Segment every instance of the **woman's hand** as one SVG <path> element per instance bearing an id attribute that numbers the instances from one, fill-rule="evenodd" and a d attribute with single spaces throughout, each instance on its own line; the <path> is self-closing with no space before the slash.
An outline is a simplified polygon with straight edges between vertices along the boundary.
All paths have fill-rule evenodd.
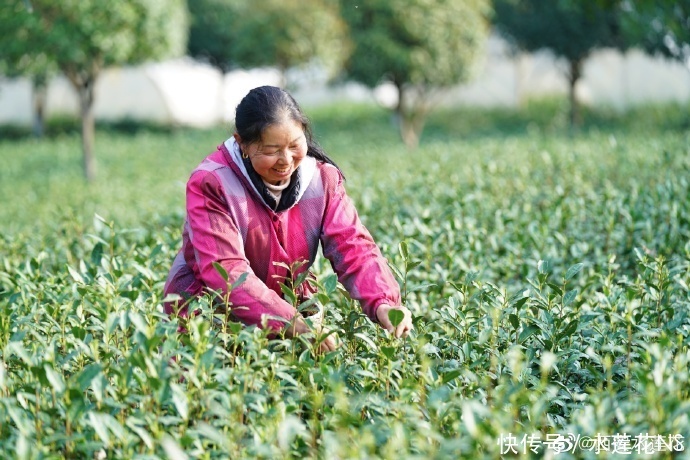
<path id="1" fill-rule="evenodd" d="M 289 338 L 293 338 L 301 334 L 305 334 L 310 332 L 314 332 L 316 337 L 319 337 L 320 333 L 323 332 L 327 333 L 329 331 L 320 331 L 311 329 L 302 316 L 298 314 L 285 329 L 285 336 Z M 335 334 L 330 334 L 320 342 L 318 352 L 328 352 L 336 350 L 339 345 L 334 335 Z"/>
<path id="2" fill-rule="evenodd" d="M 379 322 L 384 329 L 393 334 L 398 338 L 403 337 L 407 337 L 409 331 L 413 329 L 411 313 L 405 306 L 393 306 L 386 304 L 380 304 L 376 312 L 376 316 Z M 404 316 L 400 323 L 396 326 L 393 325 L 390 320 L 388 314 L 392 310 L 398 310 L 402 312 Z"/>

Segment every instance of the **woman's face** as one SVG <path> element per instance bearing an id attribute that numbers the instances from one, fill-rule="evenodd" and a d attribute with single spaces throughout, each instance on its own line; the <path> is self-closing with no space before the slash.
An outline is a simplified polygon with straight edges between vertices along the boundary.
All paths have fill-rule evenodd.
<path id="1" fill-rule="evenodd" d="M 242 148 L 242 152 L 248 156 L 256 172 L 267 182 L 275 185 L 280 184 L 289 179 L 292 174 L 297 168 L 307 153 L 307 144 L 305 135 L 301 124 L 293 120 L 286 120 L 277 124 L 268 126 L 264 131 L 260 142 L 249 144 L 243 144 L 239 135 L 235 133 L 235 138 Z"/>

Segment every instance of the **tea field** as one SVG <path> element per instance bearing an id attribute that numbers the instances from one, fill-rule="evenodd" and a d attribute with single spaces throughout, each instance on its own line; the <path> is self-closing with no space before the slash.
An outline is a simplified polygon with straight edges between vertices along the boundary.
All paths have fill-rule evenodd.
<path id="1" fill-rule="evenodd" d="M 186 178 L 198 161 L 231 134 L 227 129 L 204 130 L 101 127 L 97 133 L 98 181 L 88 185 L 81 179 L 80 138 L 69 126 L 40 141 L 22 137 L 0 140 L 0 380 L 0 456 L 21 459 L 96 458 L 121 459 L 326 458 L 330 459 L 565 458 L 690 458 L 690 132 L 687 128 L 687 107 L 647 107 L 626 115 L 589 111 L 585 127 L 570 133 L 562 106 L 548 103 L 518 111 L 462 110 L 439 112 L 430 120 L 419 150 L 404 149 L 386 113 L 374 107 L 342 106 L 310 111 L 317 137 L 344 171 L 348 190 L 360 214 L 399 278 L 405 303 L 413 312 L 415 329 L 407 339 L 392 339 L 367 319 L 341 289 L 324 259 L 315 264 L 328 327 L 336 332 L 342 344 L 336 352 L 315 355 L 312 341 L 270 339 L 259 329 L 243 327 L 214 312 L 209 298 L 194 303 L 201 313 L 190 321 L 166 318 L 161 309 L 163 282 L 180 243 Z"/>

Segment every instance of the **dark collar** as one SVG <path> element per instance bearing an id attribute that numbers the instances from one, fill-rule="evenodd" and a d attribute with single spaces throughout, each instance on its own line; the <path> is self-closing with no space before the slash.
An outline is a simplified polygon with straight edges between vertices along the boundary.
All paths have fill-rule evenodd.
<path id="1" fill-rule="evenodd" d="M 289 185 L 286 189 L 282 191 L 280 202 L 276 204 L 276 201 L 269 191 L 260 175 L 254 169 L 249 158 L 242 158 L 244 164 L 251 181 L 260 194 L 265 203 L 277 213 L 290 208 L 296 203 L 300 188 L 299 173 L 299 167 L 295 170 L 291 176 Z"/>

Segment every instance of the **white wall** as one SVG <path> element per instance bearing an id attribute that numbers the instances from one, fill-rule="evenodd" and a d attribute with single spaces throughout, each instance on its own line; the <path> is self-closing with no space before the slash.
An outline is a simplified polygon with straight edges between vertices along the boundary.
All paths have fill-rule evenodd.
<path id="1" fill-rule="evenodd" d="M 583 75 L 576 88 L 579 99 L 585 104 L 623 109 L 644 103 L 663 102 L 690 102 L 690 70 L 679 63 L 656 57 L 651 57 L 636 49 L 623 53 L 612 50 L 601 50 L 592 54 L 583 67 Z M 473 81 L 454 89 L 444 98 L 445 104 L 464 104 L 484 106 L 515 106 L 522 100 L 547 95 L 566 95 L 569 88 L 565 75 L 567 64 L 564 60 L 555 58 L 553 54 L 547 51 L 528 54 L 521 53 L 516 56 L 502 39 L 492 36 L 487 42 L 487 49 Z"/>
<path id="2" fill-rule="evenodd" d="M 95 114 L 98 119 L 109 120 L 128 118 L 201 127 L 232 121 L 236 106 L 249 89 L 265 84 L 278 85 L 282 78 L 275 69 L 240 70 L 223 75 L 213 67 L 185 58 L 171 61 L 103 71 L 95 89 Z M 690 102 L 690 71 L 679 63 L 648 56 L 636 50 L 622 54 L 608 49 L 597 52 L 586 62 L 577 91 L 583 103 L 624 109 L 642 103 L 675 101 Z M 473 82 L 455 87 L 443 95 L 444 105 L 460 104 L 480 106 L 515 106 L 526 98 L 566 93 L 565 63 L 547 52 L 514 55 L 502 39 L 493 35 L 487 42 L 485 56 L 478 62 Z M 325 77 L 317 69 L 290 71 L 287 76 L 290 91 L 303 106 L 314 106 L 341 101 L 376 101 L 388 105 L 395 104 L 395 92 L 385 85 L 373 92 L 356 83 L 348 83 L 333 87 L 326 84 Z M 31 85 L 24 79 L 6 80 L 0 80 L 0 123 L 30 124 L 31 120 Z M 62 77 L 56 77 L 48 84 L 47 115 L 63 114 L 78 115 L 78 106 L 76 96 L 68 81 Z"/>
<path id="3" fill-rule="evenodd" d="M 31 123 L 31 85 L 29 81 L 24 79 L 15 79 L 7 80 L 0 79 L 0 123 L 6 124 L 10 123 L 27 125 Z"/>

